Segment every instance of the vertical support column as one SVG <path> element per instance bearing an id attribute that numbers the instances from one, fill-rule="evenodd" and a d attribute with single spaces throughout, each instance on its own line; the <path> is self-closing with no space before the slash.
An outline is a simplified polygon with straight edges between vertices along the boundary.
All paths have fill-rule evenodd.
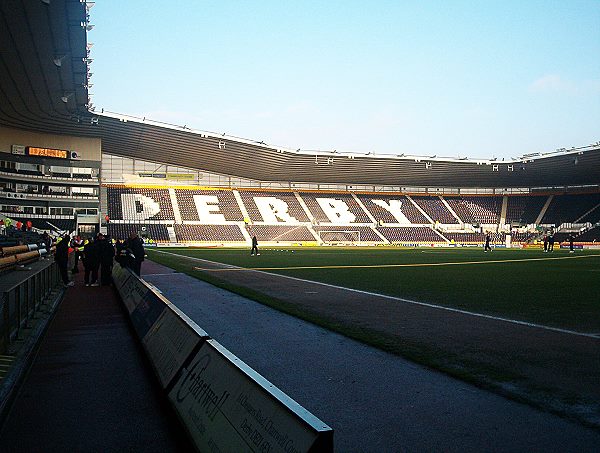
<path id="1" fill-rule="evenodd" d="M 50 285 L 49 274 L 51 270 L 51 267 L 46 267 L 42 272 L 41 280 L 42 294 L 42 298 L 46 298 L 50 291 L 51 290 Z"/>
<path id="2" fill-rule="evenodd" d="M 55 264 L 53 265 L 54 273 L 54 284 L 53 288 L 60 284 L 62 284 L 62 279 L 61 279 L 59 270 L 57 265 Z"/>
<path id="3" fill-rule="evenodd" d="M 51 266 L 53 267 L 49 270 L 48 278 L 49 278 L 48 284 L 49 282 L 49 288 L 54 289 L 55 285 L 56 275 L 55 276 L 56 271 L 55 266 Z"/>
<path id="4" fill-rule="evenodd" d="M 10 335 L 11 327 L 10 329 L 9 300 L 8 293 L 2 293 L 2 315 L 3 321 L 2 344 L 0 350 L 1 354 L 6 354 L 10 340 Z"/>
<path id="5" fill-rule="evenodd" d="M 36 275 L 34 279 L 34 294 L 33 296 L 35 305 L 34 314 L 34 318 L 35 316 L 35 312 L 40 308 L 42 299 L 41 294 L 41 282 L 42 272 L 41 272 L 37 274 Z"/>
<path id="6" fill-rule="evenodd" d="M 21 287 L 20 285 L 15 288 L 14 294 L 15 302 L 16 331 L 16 338 L 19 338 L 21 329 L 22 312 L 21 301 Z"/>
<path id="7" fill-rule="evenodd" d="M 23 284 L 23 296 L 25 307 L 25 318 L 24 316 L 25 324 L 25 328 L 29 328 L 30 313 L 30 309 L 32 312 L 32 308 L 34 308 L 34 303 L 32 307 L 30 299 L 31 292 L 30 291 L 30 283 L 32 279 L 27 279 Z"/>
<path id="8" fill-rule="evenodd" d="M 499 228 L 502 229 L 507 222 L 506 221 L 508 205 L 508 196 L 504 195 L 502 199 L 502 203 L 500 216 L 499 223 Z"/>

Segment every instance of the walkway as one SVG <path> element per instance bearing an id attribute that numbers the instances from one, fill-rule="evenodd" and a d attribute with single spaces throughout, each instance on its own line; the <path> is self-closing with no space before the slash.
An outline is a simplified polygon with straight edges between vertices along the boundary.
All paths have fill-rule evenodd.
<path id="1" fill-rule="evenodd" d="M 176 418 L 165 399 L 161 398 L 161 391 L 128 324 L 127 317 L 111 287 L 83 287 L 81 274 L 77 274 L 76 286 L 68 289 L 42 341 L 36 358 L 0 433 L 0 451 L 5 452 L 103 452 L 126 451 L 162 452 L 191 451 L 186 436 L 175 422 Z"/>

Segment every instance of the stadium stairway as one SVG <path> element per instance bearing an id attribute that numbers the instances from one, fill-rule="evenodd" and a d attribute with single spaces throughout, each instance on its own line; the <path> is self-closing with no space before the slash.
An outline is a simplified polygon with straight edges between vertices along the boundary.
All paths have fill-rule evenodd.
<path id="1" fill-rule="evenodd" d="M 162 394 L 139 345 L 135 339 L 120 301 L 112 287 L 84 287 L 81 272 L 75 278 L 75 286 L 68 289 L 39 345 L 39 349 L 19 390 L 0 432 L 0 452 L 130 451 L 159 452 L 194 451 L 166 400 L 161 399 Z"/>

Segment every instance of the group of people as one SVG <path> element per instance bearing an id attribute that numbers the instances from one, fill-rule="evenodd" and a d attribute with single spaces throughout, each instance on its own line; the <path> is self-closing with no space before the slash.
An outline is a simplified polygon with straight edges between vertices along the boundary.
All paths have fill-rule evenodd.
<path id="1" fill-rule="evenodd" d="M 129 267 L 136 275 L 140 276 L 142 262 L 144 261 L 145 255 L 145 251 L 142 239 L 133 231 L 127 241 L 116 241 L 116 259 L 122 267 Z"/>
<path id="2" fill-rule="evenodd" d="M 550 232 L 549 234 L 544 235 L 543 242 L 543 246 L 544 252 L 554 252 L 554 246 L 555 242 L 554 233 Z M 568 239 L 569 245 L 569 249 L 570 253 L 574 253 L 574 238 L 575 238 L 574 234 L 569 234 Z"/>
<path id="3" fill-rule="evenodd" d="M 19 220 L 15 221 L 7 217 L 0 220 L 0 229 L 3 231 L 14 229 L 18 231 L 31 231 L 33 226 L 31 219 L 24 222 Z"/>
<path id="4" fill-rule="evenodd" d="M 554 246 L 555 240 L 553 232 L 548 234 L 544 235 L 543 242 L 543 243 L 544 252 L 553 252 L 554 250 Z"/>
<path id="5" fill-rule="evenodd" d="M 59 269 L 62 280 L 65 286 L 73 286 L 74 282 L 69 280 L 68 272 L 69 254 L 73 254 L 73 266 L 71 270 L 73 274 L 79 273 L 79 260 L 83 262 L 84 272 L 84 286 L 91 286 L 110 285 L 112 281 L 112 270 L 115 259 L 121 266 L 130 268 L 136 275 L 140 276 L 141 266 L 145 256 L 145 252 L 142 240 L 134 231 L 126 241 L 118 241 L 114 242 L 106 235 L 99 233 L 94 237 L 90 237 L 85 240 L 78 236 L 72 238 L 67 234 L 57 240 L 55 255 L 55 260 Z"/>

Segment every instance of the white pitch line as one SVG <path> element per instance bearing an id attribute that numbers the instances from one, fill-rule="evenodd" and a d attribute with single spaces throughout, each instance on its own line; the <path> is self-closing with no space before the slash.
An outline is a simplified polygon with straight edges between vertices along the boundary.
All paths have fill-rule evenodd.
<path id="1" fill-rule="evenodd" d="M 290 276 L 252 269 L 247 269 L 248 271 L 260 273 L 276 277 L 280 277 L 302 282 L 314 284 L 332 288 L 354 292 L 371 296 L 381 297 L 392 300 L 420 306 L 458 313 L 471 316 L 494 320 L 523 326 L 577 336 L 595 339 L 600 339 L 599 334 L 593 334 L 580 332 L 516 320 L 489 315 L 448 307 L 411 300 L 383 294 L 339 286 L 321 282 L 308 280 Z M 195 261 L 203 262 L 215 265 L 219 265 L 239 269 L 246 269 L 241 267 L 188 256 L 174 253 L 156 250 L 156 252 L 172 255 L 189 259 Z"/>
<path id="2" fill-rule="evenodd" d="M 163 273 L 145 274 L 143 272 L 142 277 L 165 276 L 172 275 L 178 275 L 181 273 L 177 272 L 172 272 L 170 273 Z"/>

